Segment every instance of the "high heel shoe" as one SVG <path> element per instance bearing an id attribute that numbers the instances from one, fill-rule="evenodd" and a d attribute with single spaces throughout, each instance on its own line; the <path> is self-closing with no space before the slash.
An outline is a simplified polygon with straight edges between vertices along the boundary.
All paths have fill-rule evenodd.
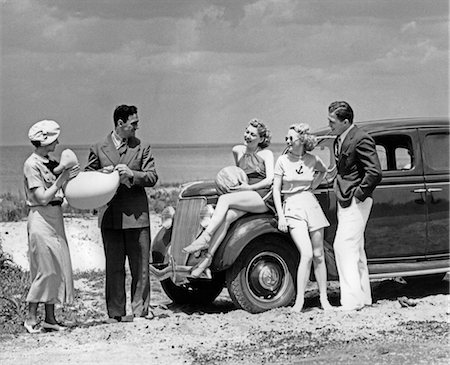
<path id="1" fill-rule="evenodd" d="M 191 272 L 190 277 L 194 278 L 198 278 L 205 270 L 206 269 L 211 265 L 212 261 L 212 256 L 209 252 L 204 256 L 206 257 L 195 266 L 194 267 Z"/>
<path id="2" fill-rule="evenodd" d="M 204 232 L 201 235 L 188 246 L 182 249 L 183 252 L 191 254 L 192 253 L 206 249 L 208 249 L 211 236 L 208 233 Z"/>

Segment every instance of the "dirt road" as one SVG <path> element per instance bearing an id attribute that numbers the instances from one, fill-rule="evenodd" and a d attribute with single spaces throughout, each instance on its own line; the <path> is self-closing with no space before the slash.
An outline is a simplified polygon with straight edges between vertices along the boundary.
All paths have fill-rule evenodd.
<path id="1" fill-rule="evenodd" d="M 236 309 L 225 291 L 209 307 L 178 306 L 172 305 L 157 282 L 152 282 L 152 301 L 156 317 L 152 320 L 111 324 L 105 324 L 102 318 L 79 323 L 66 332 L 31 335 L 25 333 L 15 336 L 2 336 L 0 344 L 0 363 L 4 365 L 15 364 L 241 364 L 447 364 L 450 358 L 449 331 L 449 282 L 448 277 L 437 285 L 413 286 L 390 280 L 373 283 L 373 292 L 376 303 L 357 312 L 325 312 L 317 308 L 318 294 L 313 284 L 308 292 L 307 311 L 300 314 L 292 313 L 289 308 L 281 308 L 259 314 L 252 314 Z M 94 281 L 85 279 L 77 281 L 79 310 L 89 314 L 89 310 L 103 306 L 103 278 Z M 338 297 L 337 283 L 331 282 L 329 290 L 332 304 L 337 305 Z M 400 295 L 413 299 L 416 305 L 412 307 L 402 307 L 397 299 Z"/>

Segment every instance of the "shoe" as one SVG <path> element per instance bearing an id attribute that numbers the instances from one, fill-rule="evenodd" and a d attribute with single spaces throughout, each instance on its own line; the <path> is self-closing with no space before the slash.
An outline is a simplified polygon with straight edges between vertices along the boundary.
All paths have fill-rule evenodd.
<path id="1" fill-rule="evenodd" d="M 204 250 L 209 248 L 209 243 L 210 237 L 208 233 L 203 232 L 201 235 L 188 246 L 182 249 L 183 252 L 191 254 L 192 253 L 199 251 Z"/>
<path id="2" fill-rule="evenodd" d="M 54 324 L 49 323 L 44 321 L 42 324 L 42 328 L 47 331 L 64 331 L 68 328 L 63 325 L 58 323 Z"/>
<path id="3" fill-rule="evenodd" d="M 204 256 L 206 257 L 195 266 L 194 267 L 191 272 L 190 277 L 194 278 L 198 278 L 211 264 L 212 260 L 212 255 L 209 253 L 208 253 Z"/>
<path id="4" fill-rule="evenodd" d="M 40 333 L 42 332 L 42 328 L 39 323 L 32 325 L 26 321 L 25 320 L 24 325 L 25 329 L 31 334 Z"/>
<path id="5" fill-rule="evenodd" d="M 333 310 L 344 312 L 349 312 L 362 310 L 360 309 L 364 308 L 364 305 L 360 305 L 362 306 L 357 306 L 351 307 L 345 306 L 333 307 Z"/>
<path id="6" fill-rule="evenodd" d="M 115 316 L 113 317 L 109 317 L 109 318 L 105 320 L 105 323 L 109 324 L 121 322 L 121 318 L 123 317 L 120 316 Z"/>
<path id="7" fill-rule="evenodd" d="M 405 297 L 399 297 L 398 300 L 402 308 L 403 307 L 413 307 L 417 305 L 417 301 L 408 298 L 404 296 Z"/>
<path id="8" fill-rule="evenodd" d="M 148 311 L 150 312 L 146 315 L 142 316 L 135 316 L 133 319 L 133 321 L 140 321 L 151 320 L 155 318 L 155 316 L 153 312 L 152 311 Z"/>

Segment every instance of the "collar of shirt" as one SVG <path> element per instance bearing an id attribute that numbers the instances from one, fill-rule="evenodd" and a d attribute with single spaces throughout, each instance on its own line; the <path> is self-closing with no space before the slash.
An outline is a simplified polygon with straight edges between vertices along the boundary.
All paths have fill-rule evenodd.
<path id="1" fill-rule="evenodd" d="M 39 160 L 43 162 L 43 163 L 47 163 L 49 162 L 49 158 L 47 157 L 42 156 L 37 154 L 38 153 L 33 152 L 33 155 L 36 160 Z"/>
<path id="2" fill-rule="evenodd" d="M 126 139 L 122 139 L 114 130 L 111 134 L 111 137 L 113 142 L 116 149 L 120 149 L 119 148 L 122 144 L 126 142 Z"/>

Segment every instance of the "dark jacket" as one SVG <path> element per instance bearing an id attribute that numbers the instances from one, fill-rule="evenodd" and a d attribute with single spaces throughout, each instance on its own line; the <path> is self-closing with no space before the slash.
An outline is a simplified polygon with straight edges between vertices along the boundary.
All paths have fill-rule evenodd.
<path id="1" fill-rule="evenodd" d="M 354 126 L 349 132 L 343 142 L 337 162 L 337 175 L 334 184 L 334 188 L 338 201 L 342 207 L 348 207 L 351 203 L 352 197 L 354 196 L 361 201 L 364 201 L 367 197 L 371 197 L 373 191 L 382 179 L 382 172 L 376 149 L 374 140 L 365 132 Z"/>
<path id="2" fill-rule="evenodd" d="M 98 170 L 111 165 L 126 164 L 133 172 L 134 177 L 131 181 L 131 187 L 120 184 L 115 196 L 108 204 L 102 215 L 99 212 L 99 224 L 101 228 L 123 229 L 147 227 L 150 226 L 148 200 L 144 187 L 150 187 L 155 185 L 158 179 L 155 167 L 154 159 L 149 144 L 142 144 L 140 140 L 134 137 L 129 139 L 126 152 L 120 155 L 113 142 L 110 133 L 104 141 L 91 146 L 86 170 Z"/>

